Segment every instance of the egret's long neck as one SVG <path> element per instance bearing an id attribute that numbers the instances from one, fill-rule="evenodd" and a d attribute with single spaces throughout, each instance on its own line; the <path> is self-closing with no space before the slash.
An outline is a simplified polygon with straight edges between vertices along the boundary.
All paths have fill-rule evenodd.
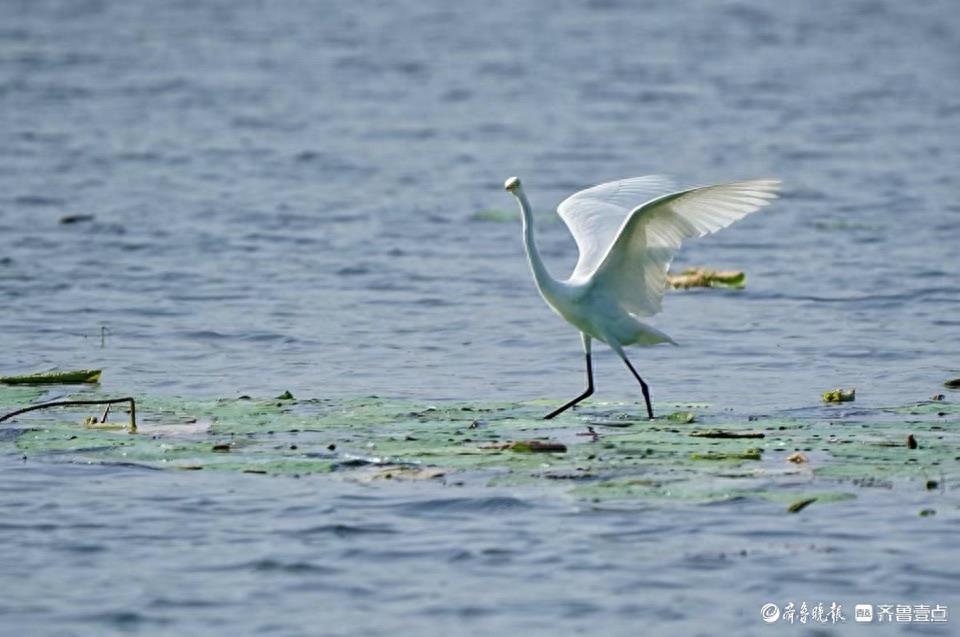
<path id="1" fill-rule="evenodd" d="M 538 287 L 545 296 L 551 296 L 557 285 L 557 281 L 551 277 L 543 262 L 535 242 L 533 225 L 532 210 L 528 200 L 522 189 L 519 189 L 514 193 L 519 202 L 522 216 L 524 245 L 533 276 Z"/>

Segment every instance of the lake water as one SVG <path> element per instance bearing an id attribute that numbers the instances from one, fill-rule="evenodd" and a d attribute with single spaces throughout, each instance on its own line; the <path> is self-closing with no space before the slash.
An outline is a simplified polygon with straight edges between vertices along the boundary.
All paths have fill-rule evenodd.
<path id="1" fill-rule="evenodd" d="M 506 176 L 521 175 L 538 215 L 538 240 L 555 276 L 571 271 L 577 249 L 552 209 L 568 193 L 604 180 L 662 172 L 691 184 L 771 175 L 784 179 L 784 198 L 720 235 L 687 244 L 675 264 L 746 270 L 746 290 L 669 293 L 655 324 L 683 345 L 635 351 L 632 358 L 658 401 L 690 401 L 747 414 L 816 409 L 822 390 L 855 385 L 858 406 L 869 408 L 925 400 L 960 370 L 958 251 L 960 244 L 960 13 L 951 2 L 626 2 L 347 3 L 7 1 L 0 8 L 0 375 L 50 368 L 103 367 L 107 393 L 205 397 L 294 395 L 345 398 L 372 394 L 421 401 L 567 399 L 582 389 L 582 357 L 576 332 L 548 311 L 529 280 L 513 200 L 501 188 Z M 955 542 L 960 508 L 949 484 L 943 493 L 865 490 L 853 501 L 802 517 L 750 500 L 704 506 L 643 503 L 608 509 L 519 489 L 428 484 L 356 485 L 309 476 L 302 479 L 34 462 L 0 455 L 0 632 L 13 635 L 164 634 L 364 635 L 437 634 L 843 634 L 851 631 L 853 602 L 960 604 Z M 787 599 L 845 603 L 847 625 L 791 628 L 762 624 L 759 607 Z M 614 355 L 598 346 L 596 368 L 599 400 L 638 400 L 637 388 Z M 951 634 L 948 626 L 899 625 L 881 631 Z M 60 224 L 67 215 L 94 215 L 92 220 Z M 935 501 L 937 517 L 915 515 Z"/>

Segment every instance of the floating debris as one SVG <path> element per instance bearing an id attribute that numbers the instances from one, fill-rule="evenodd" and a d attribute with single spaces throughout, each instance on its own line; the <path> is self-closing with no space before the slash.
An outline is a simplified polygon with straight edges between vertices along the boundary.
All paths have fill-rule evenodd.
<path id="1" fill-rule="evenodd" d="M 855 387 L 848 390 L 840 388 L 824 392 L 822 396 L 824 402 L 833 403 L 849 402 L 855 400 Z"/>
<path id="2" fill-rule="evenodd" d="M 745 288 L 746 276 L 743 271 L 720 271 L 704 268 L 687 268 L 679 274 L 667 274 L 667 284 L 674 289 L 687 289 L 697 287 L 709 288 L 714 287 L 740 289 Z"/>
<path id="3" fill-rule="evenodd" d="M 690 432 L 689 436 L 707 438 L 734 439 L 748 438 L 749 439 L 756 439 L 765 438 L 765 434 L 761 432 L 735 432 L 716 429 L 718 430 L 707 430 Z"/>
<path id="4" fill-rule="evenodd" d="M 374 468 L 372 471 L 363 471 L 357 476 L 363 481 L 386 480 L 431 480 L 443 477 L 448 473 L 442 469 L 434 467 L 424 467 L 400 465 L 388 465 Z"/>
<path id="5" fill-rule="evenodd" d="M 96 218 L 91 214 L 73 214 L 71 215 L 67 215 L 60 218 L 59 223 L 65 225 L 73 224 L 92 221 Z"/>
<path id="6" fill-rule="evenodd" d="M 42 372 L 26 375 L 0 377 L 0 384 L 15 385 L 60 384 L 98 383 L 103 370 L 89 370 L 54 371 Z"/>
<path id="7" fill-rule="evenodd" d="M 819 499 L 815 497 L 805 498 L 796 501 L 789 505 L 786 512 L 793 513 L 797 513 L 801 511 L 808 506 Z"/>
<path id="8" fill-rule="evenodd" d="M 794 452 L 787 457 L 786 460 L 793 463 L 798 464 L 808 463 L 808 457 L 801 452 Z"/>
<path id="9" fill-rule="evenodd" d="M 716 452 L 712 451 L 704 452 L 699 452 L 691 454 L 690 459 L 695 460 L 726 461 L 733 460 L 762 460 L 762 449 L 756 448 L 752 448 L 741 452 Z"/>
<path id="10" fill-rule="evenodd" d="M 486 448 L 493 448 L 503 450 L 508 450 L 520 453 L 563 453 L 567 452 L 567 448 L 564 444 L 552 441 L 532 440 L 519 440 L 497 445 L 491 445 Z"/>
<path id="11" fill-rule="evenodd" d="M 123 423 L 103 421 L 98 416 L 89 416 L 84 419 L 83 424 L 86 428 L 98 429 L 114 431 L 125 430 L 131 433 L 136 433 L 136 429 L 131 429 L 129 423 Z"/>
<path id="12" fill-rule="evenodd" d="M 696 416 L 694 413 L 685 411 L 677 411 L 666 416 L 666 419 L 671 421 L 678 422 L 682 424 L 688 424 L 696 422 Z"/>
<path id="13" fill-rule="evenodd" d="M 122 398 L 104 398 L 76 400 L 65 400 L 34 404 L 0 415 L 0 422 L 16 417 L 25 413 L 57 407 L 69 407 L 93 405 L 108 405 L 101 418 L 89 417 L 85 420 L 86 424 L 106 423 L 106 419 L 109 412 L 109 405 L 120 403 L 129 403 L 130 420 L 127 426 L 129 433 L 137 433 L 135 399 L 130 397 Z"/>
<path id="14" fill-rule="evenodd" d="M 295 400 L 294 396 L 292 394 L 289 390 L 286 390 L 280 395 L 275 398 L 278 400 Z"/>
<path id="15" fill-rule="evenodd" d="M 953 378 L 955 379 L 950 379 L 944 382 L 944 386 L 950 389 L 960 389 L 960 378 Z"/>
<path id="16" fill-rule="evenodd" d="M 934 490 L 939 488 L 939 481 L 931 479 L 928 479 L 925 483 L 925 488 L 928 490 Z"/>
<path id="17" fill-rule="evenodd" d="M 927 508 L 928 509 L 923 509 L 919 512 L 919 516 L 922 517 L 928 517 L 936 515 L 936 510 Z"/>

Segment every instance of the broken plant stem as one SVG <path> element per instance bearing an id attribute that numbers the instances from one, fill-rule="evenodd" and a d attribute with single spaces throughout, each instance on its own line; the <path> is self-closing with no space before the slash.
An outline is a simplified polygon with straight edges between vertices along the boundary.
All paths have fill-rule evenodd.
<path id="1" fill-rule="evenodd" d="M 68 406 L 97 405 L 107 404 L 108 406 L 104 413 L 104 420 L 109 410 L 109 405 L 127 402 L 130 406 L 130 422 L 129 431 L 134 434 L 137 430 L 136 421 L 136 414 L 135 401 L 133 397 L 124 397 L 123 398 L 92 400 L 79 400 L 57 401 L 29 406 L 0 416 L 0 422 L 10 419 L 21 414 L 36 410 L 53 407 Z"/>

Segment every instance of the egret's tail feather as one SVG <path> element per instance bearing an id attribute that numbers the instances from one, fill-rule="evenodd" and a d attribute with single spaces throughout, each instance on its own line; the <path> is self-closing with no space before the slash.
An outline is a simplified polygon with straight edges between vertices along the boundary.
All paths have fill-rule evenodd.
<path id="1" fill-rule="evenodd" d="M 625 344 L 634 344 L 643 346 L 664 343 L 668 343 L 676 346 L 679 344 L 665 333 L 649 325 L 637 320 L 636 323 L 637 330 Z"/>

